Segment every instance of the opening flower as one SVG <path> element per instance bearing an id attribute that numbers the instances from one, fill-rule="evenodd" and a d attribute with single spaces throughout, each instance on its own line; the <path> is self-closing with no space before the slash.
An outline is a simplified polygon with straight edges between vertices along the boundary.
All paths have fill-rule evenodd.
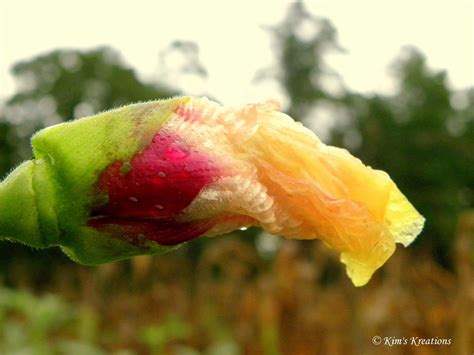
<path id="1" fill-rule="evenodd" d="M 278 103 L 271 101 L 234 108 L 225 107 L 204 98 L 176 98 L 168 100 L 137 104 L 42 130 L 32 138 L 35 159 L 22 165 L 0 185 L 0 209 L 10 203 L 10 212 L 0 217 L 0 233 L 33 246 L 42 247 L 60 245 L 74 259 L 87 264 L 105 262 L 140 254 L 154 254 L 201 236 L 213 236 L 250 226 L 258 226 L 273 234 L 294 239 L 319 239 L 340 252 L 342 261 L 355 285 L 364 285 L 395 250 L 395 243 L 410 244 L 422 229 L 424 220 L 403 195 L 386 173 L 368 167 L 345 150 L 325 145 L 312 132 L 279 111 Z M 17 226 L 19 217 L 27 221 L 22 227 Z"/>

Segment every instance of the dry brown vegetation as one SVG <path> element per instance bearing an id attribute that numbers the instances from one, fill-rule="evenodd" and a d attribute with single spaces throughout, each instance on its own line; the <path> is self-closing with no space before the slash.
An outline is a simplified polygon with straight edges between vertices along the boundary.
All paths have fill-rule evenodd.
<path id="1" fill-rule="evenodd" d="M 413 248 L 399 248 L 387 264 L 378 272 L 367 286 L 360 288 L 353 287 L 334 254 L 318 242 L 284 241 L 271 259 L 262 258 L 254 247 L 233 236 L 219 237 L 209 244 L 196 262 L 177 252 L 154 257 L 145 256 L 92 268 L 68 264 L 41 287 L 42 292 L 52 292 L 73 303 L 75 307 L 91 317 L 89 330 L 98 343 L 110 352 L 128 348 L 143 354 L 156 353 L 175 354 L 182 344 L 200 351 L 223 339 L 237 344 L 242 354 L 256 355 L 263 354 L 377 354 L 385 352 L 392 354 L 470 354 L 474 348 L 474 292 L 472 259 L 474 223 L 473 214 L 466 214 L 460 219 L 455 245 L 455 270 L 448 271 L 437 264 L 432 256 Z M 451 346 L 374 346 L 371 341 L 374 335 L 399 337 L 452 338 Z M 11 275 L 20 288 L 32 288 L 27 272 L 18 268 Z M 144 339 L 147 329 L 151 337 L 165 337 L 159 345 Z"/>

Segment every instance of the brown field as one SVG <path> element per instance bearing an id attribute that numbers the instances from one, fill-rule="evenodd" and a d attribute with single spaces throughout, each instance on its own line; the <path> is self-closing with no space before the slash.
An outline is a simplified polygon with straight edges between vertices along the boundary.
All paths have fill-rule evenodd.
<path id="1" fill-rule="evenodd" d="M 435 262 L 433 257 L 415 248 L 399 248 L 386 265 L 378 271 L 367 287 L 354 288 L 334 254 L 318 242 L 283 241 L 272 258 L 264 258 L 254 247 L 234 236 L 218 237 L 208 244 L 200 258 L 195 263 L 178 251 L 155 257 L 145 256 L 92 268 L 68 263 L 38 287 L 28 277 L 29 273 L 20 267 L 13 268 L 9 277 L 18 289 L 27 289 L 40 294 L 53 293 L 68 301 L 79 312 L 80 324 L 85 322 L 89 338 L 112 354 L 124 349 L 140 354 L 215 354 L 290 354 L 295 355 L 318 354 L 470 354 L 474 348 L 474 292 L 472 255 L 474 219 L 466 214 L 459 224 L 454 250 L 455 270 L 448 271 Z M 451 339 L 451 345 L 372 345 L 372 337 L 377 336 L 411 340 L 411 337 Z M 216 344 L 227 344 L 229 351 L 203 352 Z M 201 352 L 183 352 L 193 349 Z"/>

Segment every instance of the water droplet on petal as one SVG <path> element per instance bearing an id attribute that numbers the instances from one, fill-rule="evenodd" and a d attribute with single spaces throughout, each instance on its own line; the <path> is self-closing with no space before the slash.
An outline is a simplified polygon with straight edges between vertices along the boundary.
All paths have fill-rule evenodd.
<path id="1" fill-rule="evenodd" d="M 248 229 L 248 227 L 243 227 L 239 229 L 242 231 L 244 231 Z"/>
<path id="2" fill-rule="evenodd" d="M 128 198 L 130 199 L 129 200 L 133 202 L 138 202 L 138 199 L 136 197 L 132 196 Z"/>
<path id="3" fill-rule="evenodd" d="M 160 177 L 166 177 L 166 173 L 165 173 L 161 171 L 160 172 L 159 171 L 157 175 Z"/>
<path id="4" fill-rule="evenodd" d="M 156 208 L 161 210 L 164 209 L 164 206 L 163 206 L 159 204 L 155 205 Z"/>

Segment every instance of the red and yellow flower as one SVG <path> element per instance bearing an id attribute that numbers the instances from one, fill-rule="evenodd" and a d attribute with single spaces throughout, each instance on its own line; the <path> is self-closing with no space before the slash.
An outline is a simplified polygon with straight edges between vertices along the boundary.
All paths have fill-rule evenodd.
<path id="1" fill-rule="evenodd" d="M 278 110 L 278 104 L 272 101 L 229 109 L 204 98 L 176 98 L 169 100 L 138 104 L 45 129 L 32 137 L 35 159 L 22 165 L 0 185 L 0 207 L 15 195 L 12 191 L 24 184 L 31 186 L 31 194 L 21 195 L 22 205 L 35 210 L 24 228 L 13 228 L 15 235 L 0 226 L 1 233 L 34 246 L 61 245 L 75 260 L 90 264 L 109 261 L 139 254 L 153 254 L 198 237 L 220 235 L 243 227 L 258 226 L 273 234 L 295 239 L 320 239 L 341 253 L 341 261 L 346 264 L 348 274 L 356 285 L 365 284 L 375 270 L 381 266 L 395 250 L 395 243 L 410 244 L 421 230 L 424 220 L 403 195 L 386 173 L 367 167 L 345 150 L 325 145 L 313 133 Z"/>

